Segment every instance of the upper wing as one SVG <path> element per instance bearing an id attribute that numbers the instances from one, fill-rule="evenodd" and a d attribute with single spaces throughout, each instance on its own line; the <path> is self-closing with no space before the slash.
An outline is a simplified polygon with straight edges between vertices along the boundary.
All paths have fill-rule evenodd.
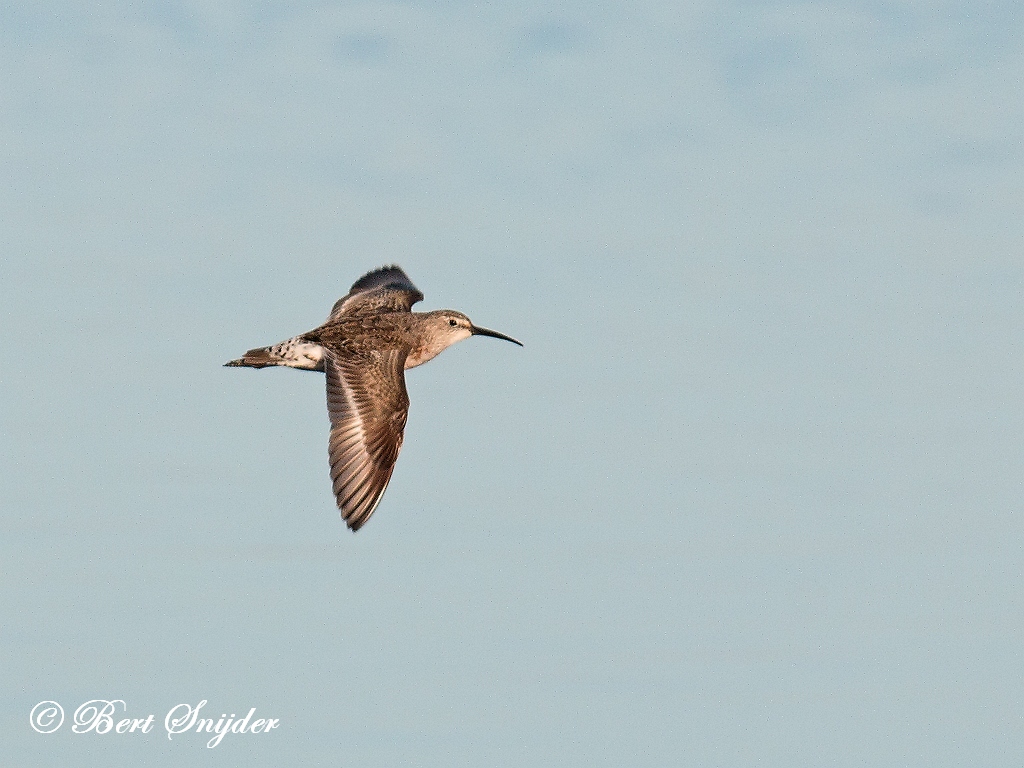
<path id="1" fill-rule="evenodd" d="M 353 531 L 358 530 L 374 511 L 388 484 L 402 444 L 409 402 L 404 380 L 404 351 L 394 350 L 371 356 L 341 357 L 327 350 L 324 357 L 327 386 L 327 402 L 331 424 L 329 452 L 333 488 L 342 517 Z"/>
<path id="2" fill-rule="evenodd" d="M 411 311 L 412 305 L 423 299 L 423 295 L 412 283 L 406 274 L 398 266 L 392 265 L 368 273 L 355 282 L 346 296 L 338 300 L 333 307 L 328 320 L 332 320 L 344 313 L 351 313 L 361 311 L 378 311 L 382 309 L 394 311 Z"/>

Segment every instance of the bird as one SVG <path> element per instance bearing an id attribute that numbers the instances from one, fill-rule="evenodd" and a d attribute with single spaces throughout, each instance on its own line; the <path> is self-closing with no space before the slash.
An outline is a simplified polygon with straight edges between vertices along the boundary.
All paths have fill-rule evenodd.
<path id="1" fill-rule="evenodd" d="M 507 335 L 474 325 L 466 315 L 450 309 L 413 313 L 412 306 L 425 298 L 399 266 L 391 265 L 368 272 L 354 283 L 349 292 L 335 303 L 325 323 L 314 329 L 271 346 L 250 349 L 240 358 L 225 363 L 226 367 L 260 368 L 282 366 L 325 373 L 330 428 L 328 446 L 333 492 L 343 519 L 351 531 L 358 531 L 375 511 L 390 480 L 404 439 L 409 403 L 404 371 L 426 363 L 450 346 L 471 336 L 489 336 L 523 346 L 521 342 Z"/>

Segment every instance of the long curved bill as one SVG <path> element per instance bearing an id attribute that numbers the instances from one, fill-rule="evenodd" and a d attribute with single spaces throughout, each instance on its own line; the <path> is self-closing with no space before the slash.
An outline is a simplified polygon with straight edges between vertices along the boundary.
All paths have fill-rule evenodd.
<path id="1" fill-rule="evenodd" d="M 517 340 L 511 337 L 495 331 L 473 325 L 471 328 L 472 335 L 480 335 L 487 336 L 504 340 L 523 346 L 523 344 Z"/>

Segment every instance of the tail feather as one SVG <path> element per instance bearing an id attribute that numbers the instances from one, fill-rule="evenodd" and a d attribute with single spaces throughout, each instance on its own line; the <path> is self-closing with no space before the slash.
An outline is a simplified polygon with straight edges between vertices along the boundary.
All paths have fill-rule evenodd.
<path id="1" fill-rule="evenodd" d="M 308 370 L 323 371 L 323 348 L 317 344 L 305 341 L 300 337 L 294 337 L 278 344 L 267 347 L 257 348 L 247 351 L 243 357 L 224 363 L 228 367 L 242 367 L 261 368 L 271 366 L 284 366 Z"/>
<path id="2" fill-rule="evenodd" d="M 286 364 L 282 359 L 273 355 L 270 347 L 264 347 L 248 350 L 242 358 L 227 362 L 224 366 L 231 367 L 244 367 L 261 368 L 269 366 L 282 365 Z"/>

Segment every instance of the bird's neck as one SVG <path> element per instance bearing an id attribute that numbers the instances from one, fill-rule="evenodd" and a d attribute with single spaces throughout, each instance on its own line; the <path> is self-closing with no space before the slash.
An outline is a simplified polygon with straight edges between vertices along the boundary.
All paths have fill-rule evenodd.
<path id="1" fill-rule="evenodd" d="M 405 370 L 421 365 L 435 357 L 448 346 L 449 340 L 434 333 L 429 325 L 423 322 L 415 331 L 411 348 L 405 363 Z"/>

